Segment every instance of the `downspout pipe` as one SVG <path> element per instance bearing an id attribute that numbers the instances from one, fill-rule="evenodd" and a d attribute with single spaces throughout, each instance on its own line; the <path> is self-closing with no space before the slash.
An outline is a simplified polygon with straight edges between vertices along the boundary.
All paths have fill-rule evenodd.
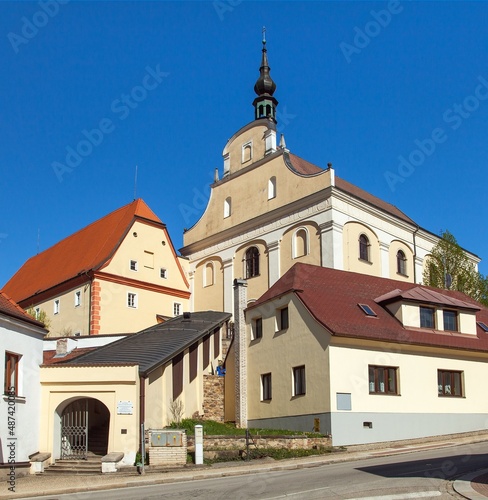
<path id="1" fill-rule="evenodd" d="M 139 438 L 141 458 L 141 474 L 144 474 L 145 458 L 145 421 L 145 382 L 146 378 L 140 374 L 139 381 L 140 386 L 139 390 L 140 394 L 139 409 Z"/>

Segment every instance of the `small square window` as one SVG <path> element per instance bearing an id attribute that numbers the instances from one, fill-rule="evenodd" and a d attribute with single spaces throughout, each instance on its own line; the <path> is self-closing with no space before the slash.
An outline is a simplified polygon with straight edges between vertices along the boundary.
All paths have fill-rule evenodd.
<path id="1" fill-rule="evenodd" d="M 271 373 L 269 373 L 261 375 L 261 401 L 268 401 L 272 399 L 271 384 Z"/>
<path id="2" fill-rule="evenodd" d="M 60 310 L 60 300 L 55 298 L 53 308 L 53 313 L 56 314 L 54 315 L 59 314 Z"/>
<path id="3" fill-rule="evenodd" d="M 398 395 L 398 367 L 378 366 L 371 365 L 368 367 L 369 371 L 369 394 L 381 394 Z"/>
<path id="4" fill-rule="evenodd" d="M 160 277 L 163 279 L 167 279 L 167 269 L 163 268 L 160 268 Z"/>
<path id="5" fill-rule="evenodd" d="M 130 270 L 135 271 L 139 270 L 138 269 L 138 262 L 135 260 L 130 260 Z"/>
<path id="6" fill-rule="evenodd" d="M 295 396 L 304 395 L 306 394 L 305 371 L 305 365 L 293 368 L 293 391 L 292 395 Z"/>
<path id="7" fill-rule="evenodd" d="M 129 292 L 127 295 L 127 306 L 131 308 L 137 308 L 137 294 Z"/>
<path id="8" fill-rule="evenodd" d="M 81 304 L 81 290 L 80 292 L 79 290 L 75 292 L 74 299 L 74 305 L 75 307 L 79 307 Z"/>
<path id="9" fill-rule="evenodd" d="M 463 372 L 459 371 L 438 370 L 438 395 L 445 397 L 463 397 Z"/>
<path id="10" fill-rule="evenodd" d="M 173 315 L 176 316 L 182 315 L 181 314 L 182 304 L 180 303 L 176 303 L 175 301 L 173 309 Z"/>

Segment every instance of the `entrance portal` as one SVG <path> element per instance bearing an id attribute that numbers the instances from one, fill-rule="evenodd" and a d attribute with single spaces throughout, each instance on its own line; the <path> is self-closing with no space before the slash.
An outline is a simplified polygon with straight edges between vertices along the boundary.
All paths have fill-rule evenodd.
<path id="1" fill-rule="evenodd" d="M 63 411 L 61 417 L 61 459 L 75 459 L 82 460 L 86 459 L 89 452 L 98 455 L 103 455 L 107 454 L 110 413 L 106 406 L 98 400 L 91 398 L 83 398 L 71 402 Z"/>

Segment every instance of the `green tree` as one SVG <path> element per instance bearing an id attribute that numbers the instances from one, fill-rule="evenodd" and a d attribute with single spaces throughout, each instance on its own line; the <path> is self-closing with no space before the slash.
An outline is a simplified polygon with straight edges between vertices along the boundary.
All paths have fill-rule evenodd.
<path id="1" fill-rule="evenodd" d="M 484 276 L 476 270 L 474 263 L 470 261 L 464 250 L 460 247 L 455 238 L 448 230 L 440 233 L 440 239 L 437 244 L 433 247 L 423 274 L 423 281 L 424 285 L 432 286 L 438 288 L 460 291 L 482 303 L 488 306 L 488 278 Z"/>
<path id="2" fill-rule="evenodd" d="M 38 312 L 34 309 L 33 305 L 26 310 L 27 313 L 35 319 L 44 324 L 45 327 L 48 331 L 51 325 L 51 321 L 46 312 L 42 309 L 41 308 Z"/>

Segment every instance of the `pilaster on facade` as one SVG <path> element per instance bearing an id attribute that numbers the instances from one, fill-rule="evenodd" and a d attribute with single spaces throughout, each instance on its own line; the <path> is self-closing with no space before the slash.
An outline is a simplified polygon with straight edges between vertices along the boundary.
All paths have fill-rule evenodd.
<path id="1" fill-rule="evenodd" d="M 245 315 L 244 311 L 247 305 L 247 281 L 243 279 L 234 279 L 234 334 L 235 356 L 235 417 L 237 427 L 243 428 L 247 428 L 247 341 Z"/>
<path id="2" fill-rule="evenodd" d="M 90 322 L 89 335 L 98 335 L 100 332 L 100 316 L 101 308 L 100 304 L 101 298 L 101 287 L 99 281 L 93 281 L 91 285 L 91 295 L 90 318 Z"/>
<path id="3" fill-rule="evenodd" d="M 380 257 L 380 262 L 381 276 L 385 278 L 389 278 L 390 277 L 389 260 L 389 244 L 380 241 L 379 243 Z"/>
<path id="4" fill-rule="evenodd" d="M 423 281 L 424 259 L 418 256 L 415 256 L 414 261 L 415 270 L 414 273 L 414 279 L 417 284 L 419 284 L 423 283 Z"/>
<path id="5" fill-rule="evenodd" d="M 322 267 L 325 267 L 342 270 L 344 269 L 343 254 L 343 225 L 330 220 L 319 225 L 320 235 L 321 261 Z"/>
<path id="6" fill-rule="evenodd" d="M 280 256 L 280 240 L 268 243 L 267 247 L 268 251 L 269 272 L 268 274 L 269 284 L 269 288 L 279 279 L 281 275 Z"/>
<path id="7" fill-rule="evenodd" d="M 223 271 L 223 286 L 224 308 L 224 312 L 234 313 L 233 299 L 233 295 L 232 284 L 234 279 L 233 272 L 233 268 L 234 258 L 230 258 L 222 261 Z"/>

